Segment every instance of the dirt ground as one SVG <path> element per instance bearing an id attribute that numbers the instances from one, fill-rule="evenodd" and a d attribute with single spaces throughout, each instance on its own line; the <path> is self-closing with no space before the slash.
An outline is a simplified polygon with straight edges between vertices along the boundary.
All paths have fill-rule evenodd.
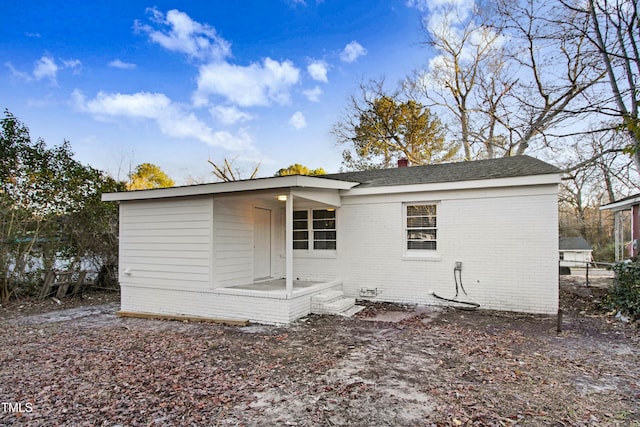
<path id="1" fill-rule="evenodd" d="M 556 317 L 377 304 L 371 304 L 356 317 L 310 316 L 285 327 L 253 325 L 242 327 L 216 324 L 117 318 L 117 295 L 95 296 L 37 307 L 24 300 L 18 314 L 17 306 L 1 307 L 0 370 L 0 425 L 202 426 L 254 426 L 277 425 L 306 426 L 421 426 L 504 425 L 543 426 L 640 425 L 640 335 L 638 327 L 601 312 L 599 305 L 606 279 L 587 289 L 579 277 L 563 277 L 561 286 L 562 332 L 556 333 Z"/>

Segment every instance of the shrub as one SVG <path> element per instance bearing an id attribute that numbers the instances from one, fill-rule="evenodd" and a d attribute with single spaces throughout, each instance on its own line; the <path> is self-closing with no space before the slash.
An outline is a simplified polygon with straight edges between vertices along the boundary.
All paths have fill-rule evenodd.
<path id="1" fill-rule="evenodd" d="M 613 283 L 608 292 L 605 302 L 609 309 L 619 311 L 623 314 L 628 316 L 633 320 L 640 320 L 640 261 L 634 260 L 615 264 L 612 268 L 615 273 L 615 278 Z"/>
<path id="2" fill-rule="evenodd" d="M 594 245 L 593 250 L 593 259 L 598 262 L 613 262 L 615 258 L 615 243 L 608 243 L 604 245 Z"/>

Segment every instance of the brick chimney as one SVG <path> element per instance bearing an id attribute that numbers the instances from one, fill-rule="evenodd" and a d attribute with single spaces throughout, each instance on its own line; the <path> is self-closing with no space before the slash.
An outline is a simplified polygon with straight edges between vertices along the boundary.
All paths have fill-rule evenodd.
<path id="1" fill-rule="evenodd" d="M 404 158 L 399 158 L 397 162 L 397 167 L 400 168 L 404 168 L 409 166 L 409 162 L 408 159 Z"/>

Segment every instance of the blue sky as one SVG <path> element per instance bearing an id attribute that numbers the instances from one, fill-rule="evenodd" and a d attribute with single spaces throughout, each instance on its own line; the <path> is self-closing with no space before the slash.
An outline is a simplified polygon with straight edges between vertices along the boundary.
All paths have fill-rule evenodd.
<path id="1" fill-rule="evenodd" d="M 361 80 L 384 77 L 393 84 L 415 69 L 426 65 L 429 59 L 420 22 L 425 0 L 395 0 L 339 1 L 335 0 L 191 1 L 68 1 L 60 2 L 26 0 L 3 5 L 0 35 L 0 104 L 29 126 L 33 138 L 42 137 L 50 146 L 69 140 L 78 160 L 123 178 L 131 166 L 146 162 L 157 164 L 181 185 L 191 178 L 200 181 L 214 180 L 207 160 L 237 159 L 235 164 L 249 174 L 251 166 L 261 161 L 260 176 L 271 176 L 280 168 L 298 163 L 336 173 L 341 165 L 341 152 L 329 130 L 345 110 L 349 95 L 356 93 Z"/>

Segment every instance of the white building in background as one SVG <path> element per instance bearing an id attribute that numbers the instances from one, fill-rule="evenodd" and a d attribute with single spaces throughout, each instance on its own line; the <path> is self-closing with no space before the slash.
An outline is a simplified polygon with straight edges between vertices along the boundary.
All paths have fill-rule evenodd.
<path id="1" fill-rule="evenodd" d="M 587 264 L 593 262 L 592 252 L 593 252 L 591 245 L 582 237 L 561 237 L 559 240 L 559 265 L 562 267 L 580 267 L 585 268 Z"/>

